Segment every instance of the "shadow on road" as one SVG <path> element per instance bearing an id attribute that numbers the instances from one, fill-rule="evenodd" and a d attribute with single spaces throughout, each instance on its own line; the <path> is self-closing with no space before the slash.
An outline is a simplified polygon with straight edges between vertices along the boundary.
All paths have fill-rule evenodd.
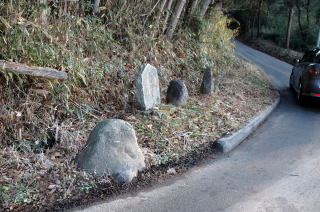
<path id="1" fill-rule="evenodd" d="M 320 112 L 320 98 L 310 97 L 305 97 L 305 102 L 301 106 L 298 102 L 296 98 L 296 93 L 289 88 L 287 88 L 287 89 L 281 92 L 281 95 L 282 101 L 288 101 L 288 105 L 289 105 L 292 107 L 296 107 L 301 110 L 313 112 Z"/>

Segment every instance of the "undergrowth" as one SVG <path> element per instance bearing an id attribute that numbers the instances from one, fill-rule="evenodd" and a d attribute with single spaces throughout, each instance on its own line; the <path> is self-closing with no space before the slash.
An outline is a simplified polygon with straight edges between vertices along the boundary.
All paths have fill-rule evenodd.
<path id="1" fill-rule="evenodd" d="M 156 25 L 150 25 L 147 19 L 154 19 L 153 14 L 140 4 L 128 3 L 127 7 L 105 8 L 102 17 L 88 16 L 84 14 L 66 13 L 58 18 L 51 18 L 46 26 L 39 23 L 39 11 L 26 1 L 15 1 L 11 3 L 6 2 L 0 3 L 0 22 L 0 52 L 6 60 L 24 63 L 30 65 L 51 67 L 68 73 L 69 79 L 65 81 L 58 81 L 38 79 L 6 72 L 0 72 L 0 168 L 0 188 L 3 205 L 6 209 L 24 210 L 27 205 L 34 210 L 40 208 L 48 202 L 63 201 L 80 192 L 88 192 L 95 187 L 96 179 L 78 170 L 73 162 L 73 158 L 84 145 L 91 130 L 97 122 L 110 118 L 124 119 L 134 124 L 147 161 L 147 166 L 163 164 L 178 158 L 202 143 L 238 128 L 245 120 L 271 101 L 273 95 L 271 91 L 269 82 L 254 69 L 250 69 L 234 56 L 230 39 L 237 33 L 227 28 L 228 19 L 216 10 L 206 22 L 201 22 L 196 33 L 191 29 L 180 30 L 172 41 L 160 34 L 163 27 L 162 18 Z M 191 96 L 189 103 L 181 109 L 161 105 L 158 115 L 152 116 L 141 113 L 136 108 L 134 77 L 139 66 L 144 63 L 150 63 L 159 70 L 162 97 L 163 101 L 169 80 L 176 78 L 184 80 Z M 216 93 L 212 96 L 198 96 L 203 68 L 212 66 L 216 77 Z M 249 82 L 242 82 L 238 80 L 249 76 Z M 110 178 L 106 177 L 98 180 L 110 182 Z M 247 100 L 253 104 L 246 105 Z M 61 11 L 50 11 L 54 14 Z"/>

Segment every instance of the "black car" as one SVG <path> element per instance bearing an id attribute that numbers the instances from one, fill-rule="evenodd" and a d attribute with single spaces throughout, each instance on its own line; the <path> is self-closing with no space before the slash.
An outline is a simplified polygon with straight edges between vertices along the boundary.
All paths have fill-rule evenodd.
<path id="1" fill-rule="evenodd" d="M 298 101 L 300 104 L 304 102 L 305 97 L 309 96 L 312 97 L 316 97 L 320 98 L 320 48 L 317 48 L 310 51 L 306 52 L 301 60 L 296 60 L 296 63 L 293 68 L 290 78 L 290 87 L 296 92 Z"/>

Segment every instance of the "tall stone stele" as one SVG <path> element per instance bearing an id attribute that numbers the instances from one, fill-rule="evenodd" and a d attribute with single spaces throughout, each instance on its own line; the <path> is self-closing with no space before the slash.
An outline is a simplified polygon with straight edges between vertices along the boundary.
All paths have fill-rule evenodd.
<path id="1" fill-rule="evenodd" d="M 139 70 L 136 76 L 136 97 L 141 109 L 145 110 L 149 110 L 154 108 L 155 107 L 160 104 L 161 100 L 160 99 L 160 89 L 159 82 L 158 73 L 157 69 L 149 64 L 143 64 L 139 69 Z"/>
<path id="2" fill-rule="evenodd" d="M 137 176 L 137 173 L 145 167 L 144 156 L 138 145 L 135 131 L 129 123 L 125 121 L 117 119 L 110 119 L 101 122 L 94 128 L 90 134 L 87 144 L 83 150 L 78 155 L 76 159 L 79 168 L 86 172 L 99 176 L 106 174 L 114 177 L 118 183 L 130 182 L 133 178 Z"/>
<path id="3" fill-rule="evenodd" d="M 214 78 L 211 68 L 206 68 L 204 72 L 204 73 L 201 86 L 200 91 L 203 94 L 210 94 L 214 92 Z"/>

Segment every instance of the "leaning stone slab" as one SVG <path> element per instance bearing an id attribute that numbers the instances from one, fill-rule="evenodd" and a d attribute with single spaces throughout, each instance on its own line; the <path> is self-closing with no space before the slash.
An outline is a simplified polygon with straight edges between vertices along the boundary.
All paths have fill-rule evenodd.
<path id="1" fill-rule="evenodd" d="M 188 97 L 188 91 L 186 85 L 180 80 L 171 80 L 167 92 L 167 103 L 172 104 L 176 106 L 180 106 L 186 104 Z"/>
<path id="2" fill-rule="evenodd" d="M 144 156 L 138 145 L 136 135 L 132 126 L 127 122 L 117 119 L 110 119 L 101 122 L 94 128 L 90 135 L 86 146 L 79 154 L 76 159 L 79 168 L 89 173 L 99 176 L 106 174 L 110 174 L 116 179 L 118 183 L 130 182 L 133 178 L 137 176 L 137 173 L 145 167 Z"/>
<path id="3" fill-rule="evenodd" d="M 159 82 L 158 73 L 157 69 L 149 64 L 145 64 L 141 66 L 139 71 L 136 76 L 136 94 L 137 100 L 140 106 L 143 110 L 147 110 L 151 109 L 160 104 L 160 89 Z"/>
<path id="4" fill-rule="evenodd" d="M 204 73 L 201 86 L 200 91 L 203 94 L 211 94 L 214 90 L 214 79 L 213 74 L 211 68 L 206 68 L 204 72 Z"/>

